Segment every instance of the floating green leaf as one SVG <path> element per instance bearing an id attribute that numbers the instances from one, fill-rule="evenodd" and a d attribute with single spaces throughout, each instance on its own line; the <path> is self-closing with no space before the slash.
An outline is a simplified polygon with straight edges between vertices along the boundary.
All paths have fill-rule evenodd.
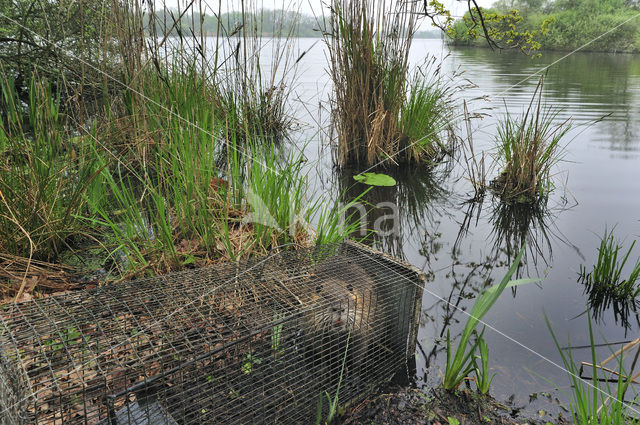
<path id="1" fill-rule="evenodd" d="M 396 182 L 394 178 L 385 174 L 368 172 L 353 176 L 354 180 L 358 181 L 358 182 L 373 186 L 395 186 Z"/>

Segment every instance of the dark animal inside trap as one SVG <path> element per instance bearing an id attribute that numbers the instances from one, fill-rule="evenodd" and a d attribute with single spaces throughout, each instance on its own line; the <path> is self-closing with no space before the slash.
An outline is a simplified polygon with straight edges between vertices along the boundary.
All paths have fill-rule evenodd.
<path id="1" fill-rule="evenodd" d="M 267 258 L 260 258 L 91 289 L 3 307 L 0 316 L 0 424 L 98 424 L 102 425 L 296 423 L 314 422 L 319 406 L 325 416 L 328 405 L 326 393 L 334 396 L 338 387 L 340 404 L 353 403 L 364 397 L 371 388 L 391 378 L 413 352 L 423 281 L 422 274 L 398 261 L 357 244 L 343 243 L 280 253 Z"/>

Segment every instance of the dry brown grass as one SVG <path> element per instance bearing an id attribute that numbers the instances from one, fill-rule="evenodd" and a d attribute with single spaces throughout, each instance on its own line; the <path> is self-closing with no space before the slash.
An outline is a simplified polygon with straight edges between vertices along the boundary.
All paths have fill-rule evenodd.
<path id="1" fill-rule="evenodd" d="M 330 72 L 334 85 L 333 113 L 337 138 L 337 160 L 339 164 L 371 165 L 381 160 L 389 158 L 398 151 L 401 135 L 398 128 L 398 122 L 401 110 L 406 100 L 406 93 L 408 69 L 408 55 L 416 25 L 417 3 L 364 0 L 332 0 L 331 5 L 332 9 L 326 41 L 329 48 Z M 393 160 L 402 161 L 402 154 Z"/>

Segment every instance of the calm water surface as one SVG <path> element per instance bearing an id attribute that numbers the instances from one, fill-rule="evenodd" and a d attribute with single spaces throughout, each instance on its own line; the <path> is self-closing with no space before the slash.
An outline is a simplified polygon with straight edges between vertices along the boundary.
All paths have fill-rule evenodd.
<path id="1" fill-rule="evenodd" d="M 488 194 L 482 205 L 466 203 L 471 194 L 460 158 L 434 171 L 405 170 L 396 188 L 375 188 L 368 198 L 371 202 L 392 201 L 400 207 L 400 234 L 374 240 L 376 245 L 425 270 L 430 277 L 423 298 L 422 322 L 419 334 L 420 348 L 416 354 L 418 384 L 439 382 L 446 357 L 441 340 L 448 328 L 453 336 L 459 334 L 467 317 L 443 300 L 469 311 L 478 292 L 489 282 L 499 281 L 525 236 L 529 237 L 526 258 L 518 276 L 541 277 L 541 282 L 505 291 L 484 321 L 499 332 L 487 328 L 485 335 L 490 351 L 490 365 L 497 374 L 491 393 L 504 398 L 514 394 L 516 402 L 525 403 L 531 393 L 553 390 L 550 380 L 562 387 L 567 385 L 566 374 L 553 363 L 562 363 L 543 317 L 546 313 L 557 336 L 565 343 L 569 335 L 573 347 L 588 345 L 586 297 L 577 281 L 579 265 L 593 266 L 603 229 L 615 227 L 615 234 L 629 246 L 640 234 L 640 56 L 580 53 L 562 59 L 563 53 L 546 53 L 538 61 L 512 52 L 494 52 L 488 49 L 450 49 L 438 40 L 415 40 L 411 54 L 412 63 L 418 64 L 429 54 L 442 58 L 446 72 L 458 70 L 477 86 L 460 94 L 469 101 L 469 109 L 489 114 L 473 123 L 473 139 L 477 150 L 492 154 L 496 122 L 508 111 L 513 114 L 523 112 L 530 100 L 539 77 L 528 77 L 551 64 L 545 72 L 544 102 L 559 108 L 558 122 L 570 118 L 574 126 L 567 138 L 563 160 L 555 169 L 556 187 L 545 208 L 533 213 L 502 206 Z M 326 100 L 330 90 L 325 53 L 319 42 L 302 59 L 294 100 L 298 117 L 308 124 L 302 132 L 309 141 L 305 152 L 315 166 L 312 183 L 316 189 L 336 193 L 350 185 L 352 173 L 335 174 L 331 168 L 326 133 L 317 129 L 328 120 Z M 612 311 L 605 311 L 596 322 L 597 341 L 620 342 L 638 337 L 639 324 L 634 315 L 627 327 L 616 321 Z M 590 360 L 588 350 L 577 348 L 573 353 L 576 360 Z M 301 39 L 301 49 L 309 49 L 315 40 Z M 607 357 L 610 348 L 601 347 L 600 356 Z M 635 249 L 633 263 L 640 255 L 640 246 Z M 371 221 L 385 211 L 373 211 Z M 461 136 L 467 131 L 460 125 Z"/>

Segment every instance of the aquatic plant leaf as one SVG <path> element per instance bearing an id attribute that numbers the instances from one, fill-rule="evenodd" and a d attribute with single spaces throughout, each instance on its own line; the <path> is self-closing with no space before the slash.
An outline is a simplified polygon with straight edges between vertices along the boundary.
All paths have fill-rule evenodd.
<path id="1" fill-rule="evenodd" d="M 509 269 L 499 284 L 493 286 L 497 289 L 489 290 L 485 290 L 476 300 L 472 308 L 452 359 L 452 350 L 449 333 L 447 333 L 447 360 L 443 382 L 443 387 L 447 390 L 454 390 L 473 368 L 472 357 L 476 352 L 480 339 L 477 339 L 474 344 L 469 344 L 470 339 L 476 327 L 497 300 L 510 281 L 518 267 L 526 246 L 525 243 Z"/>
<path id="2" fill-rule="evenodd" d="M 515 287 L 526 284 L 534 283 L 537 282 L 542 281 L 542 278 L 524 278 L 520 279 L 515 279 L 508 282 L 504 289 Z M 494 291 L 498 290 L 499 286 L 500 285 L 495 285 L 486 289 L 486 292 Z"/>
<path id="3" fill-rule="evenodd" d="M 396 182 L 394 178 L 385 174 L 377 173 L 372 173 L 369 172 L 356 175 L 352 178 L 358 182 L 373 186 L 395 186 Z"/>

